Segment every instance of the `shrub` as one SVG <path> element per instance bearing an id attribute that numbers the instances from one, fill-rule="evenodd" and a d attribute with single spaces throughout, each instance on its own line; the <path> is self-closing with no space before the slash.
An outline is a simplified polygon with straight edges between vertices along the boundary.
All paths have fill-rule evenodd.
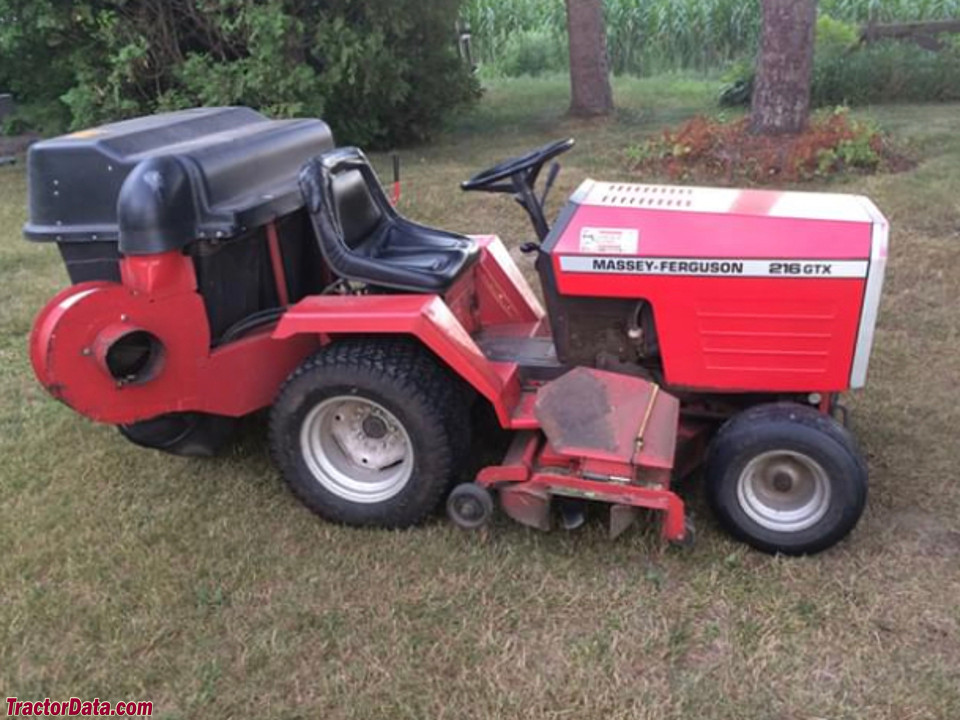
<path id="1" fill-rule="evenodd" d="M 749 105 L 751 100 L 754 84 L 755 70 L 753 61 L 744 58 L 740 58 L 729 65 L 722 77 L 723 82 L 718 98 L 719 104 L 723 107 L 731 107 Z"/>
<path id="2" fill-rule="evenodd" d="M 17 133 L 31 129 L 55 132 L 64 128 L 69 121 L 69 111 L 59 98 L 73 83 L 73 41 L 83 42 L 73 27 L 66 3 L 58 3 L 54 0 L 0 0 L 0 90 L 12 92 L 17 102 L 15 114 L 4 123 L 6 132 Z"/>
<path id="3" fill-rule="evenodd" d="M 78 127 L 140 114 L 199 104 L 247 104 L 277 116 L 314 115 L 326 118 L 341 141 L 384 146 L 424 139 L 434 132 L 451 112 L 478 96 L 478 84 L 456 55 L 452 32 L 460 0 L 197 0 L 170 0 L 152 3 L 106 0 L 64 3 L 57 0 L 0 0 L 0 83 L 22 76 L 28 79 L 11 86 L 18 97 L 66 106 L 71 126 Z M 37 58 L 47 55 L 39 67 L 54 69 L 49 78 L 37 71 Z"/>
<path id="4" fill-rule="evenodd" d="M 860 32 L 856 24 L 841 21 L 826 15 L 820 15 L 817 20 L 815 34 L 815 55 L 822 57 L 838 57 L 853 50 L 859 43 Z"/>
<path id="5" fill-rule="evenodd" d="M 940 51 L 927 50 L 913 43 L 888 40 L 869 45 L 859 46 L 857 27 L 822 15 L 818 20 L 810 103 L 815 107 L 903 102 L 948 101 L 960 99 L 960 44 L 947 37 Z M 729 67 L 719 98 L 721 106 L 749 105 L 752 92 L 754 72 L 753 64 L 740 59 Z"/>
<path id="6" fill-rule="evenodd" d="M 502 56 L 496 64 L 502 74 L 513 77 L 525 75 L 536 76 L 549 72 L 565 70 L 568 65 L 568 47 L 565 38 L 559 38 L 549 31 L 540 29 L 520 31 L 511 36 L 504 46 Z"/>
<path id="7" fill-rule="evenodd" d="M 859 105 L 892 102 L 950 101 L 960 99 L 960 52 L 948 47 L 936 53 L 913 44 L 894 41 L 885 41 L 860 48 L 846 55 L 825 58 L 816 62 L 811 100 L 818 106 L 841 104 Z"/>

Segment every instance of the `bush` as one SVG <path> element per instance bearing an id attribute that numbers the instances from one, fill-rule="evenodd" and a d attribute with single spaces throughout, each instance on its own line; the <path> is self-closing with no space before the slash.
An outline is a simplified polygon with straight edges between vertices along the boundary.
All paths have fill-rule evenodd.
<path id="1" fill-rule="evenodd" d="M 894 41 L 883 41 L 842 56 L 826 58 L 816 63 L 811 100 L 818 106 L 841 104 L 857 105 L 896 102 L 952 101 L 960 99 L 960 52 L 948 47 L 936 53 L 913 44 Z"/>
<path id="2" fill-rule="evenodd" d="M 89 0 L 66 3 L 55 0 L 0 0 L 0 84 L 7 83 L 21 100 L 65 106 L 70 125 L 75 128 L 135 115 L 195 105 L 249 105 L 278 116 L 309 115 L 325 117 L 341 142 L 385 146 L 428 138 L 452 111 L 478 97 L 477 82 L 457 57 L 452 34 L 460 0 L 189 0 L 134 2 L 127 0 Z"/>
<path id="3" fill-rule="evenodd" d="M 13 113 L 5 118 L 0 125 L 0 135 L 19 135 L 29 133 L 35 133 L 43 136 L 56 134 L 69 125 L 69 113 L 66 107 L 60 102 L 41 102 L 37 103 L 21 103 L 17 105 Z"/>
<path id="4" fill-rule="evenodd" d="M 810 103 L 815 107 L 905 102 L 951 101 L 960 99 L 960 43 L 953 38 L 946 38 L 940 51 L 930 51 L 912 43 L 888 40 L 869 45 L 859 45 L 857 27 L 822 15 L 818 20 Z M 726 82 L 721 89 L 719 101 L 722 106 L 745 105 L 750 103 L 755 69 L 752 62 L 741 60 L 732 64 L 724 78 Z"/>
<path id="5" fill-rule="evenodd" d="M 855 49 L 859 43 L 860 32 L 858 25 L 837 20 L 827 15 L 820 15 L 817 20 L 815 34 L 815 55 L 822 58 L 829 57 L 838 57 Z"/>
<path id="6" fill-rule="evenodd" d="M 740 58 L 729 65 L 722 77 L 723 82 L 718 98 L 719 104 L 723 107 L 731 107 L 749 105 L 752 97 L 755 74 L 754 62 L 743 58 Z"/>
<path id="7" fill-rule="evenodd" d="M 565 39 L 560 39 L 550 32 L 541 29 L 520 31 L 511 36 L 505 44 L 502 57 L 496 65 L 502 74 L 512 77 L 525 75 L 536 76 L 546 73 L 565 70 L 568 66 L 568 47 Z"/>

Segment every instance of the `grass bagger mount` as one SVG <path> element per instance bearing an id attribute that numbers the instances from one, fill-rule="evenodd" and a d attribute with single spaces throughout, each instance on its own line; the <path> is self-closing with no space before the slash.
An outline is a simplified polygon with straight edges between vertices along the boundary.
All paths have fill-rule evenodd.
<path id="1" fill-rule="evenodd" d="M 36 143 L 29 151 L 29 240 L 57 243 L 72 283 L 40 310 L 29 342 L 35 375 L 53 396 L 88 418 L 113 425 L 136 444 L 184 455 L 211 455 L 228 440 L 239 418 L 268 408 L 271 453 L 290 488 L 309 508 L 330 521 L 400 528 L 421 522 L 444 502 L 450 519 L 462 528 L 482 528 L 497 510 L 538 529 L 577 525 L 591 502 L 609 505 L 611 535 L 623 533 L 642 510 L 659 511 L 666 541 L 688 543 L 693 533 L 675 481 L 700 470 L 711 509 L 727 532 L 763 551 L 802 555 L 829 548 L 853 530 L 865 506 L 868 470 L 844 421 L 840 394 L 865 383 L 886 264 L 889 225 L 871 201 L 862 196 L 582 181 L 551 226 L 543 206 L 572 140 L 557 141 L 483 171 L 461 185 L 464 190 L 508 194 L 528 212 L 538 239 L 521 247 L 535 261 L 545 309 L 496 235 L 465 236 L 417 224 L 399 214 L 360 149 L 335 146 L 329 128 L 320 119 L 271 120 L 247 108 L 203 108 L 128 120 Z M 511 435 L 499 460 L 455 485 L 483 432 L 483 417 Z"/>

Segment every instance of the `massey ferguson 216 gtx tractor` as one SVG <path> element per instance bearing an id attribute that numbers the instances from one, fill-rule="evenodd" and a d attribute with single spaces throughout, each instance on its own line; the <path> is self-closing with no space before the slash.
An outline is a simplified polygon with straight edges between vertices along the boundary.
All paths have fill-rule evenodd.
<path id="1" fill-rule="evenodd" d="M 133 443 L 178 454 L 211 454 L 227 440 L 238 418 L 268 408 L 271 453 L 288 485 L 311 510 L 336 523 L 390 527 L 416 525 L 445 502 L 448 515 L 462 528 L 481 528 L 498 507 L 515 520 L 542 529 L 577 526 L 588 506 L 608 506 L 612 536 L 625 530 L 641 510 L 659 511 L 665 541 L 687 543 L 693 532 L 673 483 L 700 468 L 710 506 L 725 530 L 762 551 L 798 554 L 822 551 L 848 534 L 864 510 L 867 468 L 845 424 L 839 394 L 865 382 L 887 256 L 888 224 L 871 201 L 858 196 L 583 181 L 550 226 L 544 202 L 572 140 L 554 142 L 485 170 L 462 184 L 463 190 L 510 194 L 531 217 L 537 240 L 521 246 L 538 271 L 545 310 L 496 235 L 466 236 L 417 224 L 398 214 L 361 150 L 336 146 L 327 125 L 316 119 L 274 121 L 246 108 L 207 108 L 133 119 L 37 143 L 29 153 L 29 240 L 56 242 L 72 282 L 40 311 L 29 342 L 35 375 L 53 396 L 92 420 L 115 425 Z M 513 437 L 501 460 L 455 486 L 482 435 L 484 412 Z"/>

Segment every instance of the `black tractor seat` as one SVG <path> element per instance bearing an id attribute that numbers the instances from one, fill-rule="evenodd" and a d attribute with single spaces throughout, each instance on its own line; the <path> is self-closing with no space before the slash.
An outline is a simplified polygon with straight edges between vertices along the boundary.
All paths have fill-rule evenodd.
<path id="1" fill-rule="evenodd" d="M 346 279 L 399 290 L 428 293 L 442 293 L 478 258 L 478 247 L 476 242 L 464 236 L 416 224 L 399 215 L 391 205 L 366 157 L 357 147 L 345 147 L 326 152 L 310 160 L 300 171 L 300 186 L 323 256 L 335 274 Z"/>

